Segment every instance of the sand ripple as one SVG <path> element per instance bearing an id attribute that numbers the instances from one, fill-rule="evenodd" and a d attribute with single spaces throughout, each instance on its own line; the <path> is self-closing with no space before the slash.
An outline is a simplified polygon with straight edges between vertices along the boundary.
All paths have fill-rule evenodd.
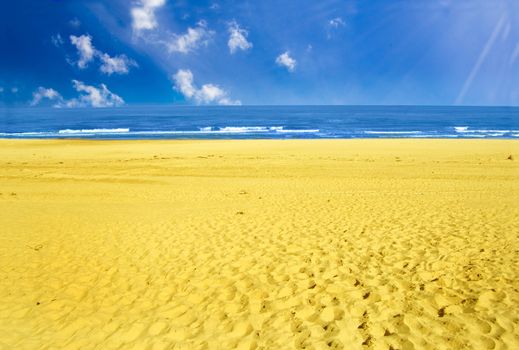
<path id="1" fill-rule="evenodd" d="M 0 184 L 0 349 L 466 349 L 519 349 L 519 164 L 505 158 L 510 153 L 519 154 L 519 144 L 509 141 L 370 141 L 139 142 L 1 141 Z"/>

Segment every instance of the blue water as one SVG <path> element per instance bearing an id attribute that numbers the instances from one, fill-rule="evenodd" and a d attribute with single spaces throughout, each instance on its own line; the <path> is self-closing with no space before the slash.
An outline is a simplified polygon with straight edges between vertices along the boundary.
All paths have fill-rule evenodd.
<path id="1" fill-rule="evenodd" d="M 77 138 L 100 139 L 184 139 L 189 138 L 222 139 L 276 138 L 280 139 L 307 138 L 388 138 L 392 137 L 421 138 L 519 138 L 519 108 L 509 107 L 434 107 L 412 106 L 243 106 L 221 107 L 169 106 L 131 106 L 119 108 L 99 109 L 6 108 L 0 109 L 0 138 Z"/>

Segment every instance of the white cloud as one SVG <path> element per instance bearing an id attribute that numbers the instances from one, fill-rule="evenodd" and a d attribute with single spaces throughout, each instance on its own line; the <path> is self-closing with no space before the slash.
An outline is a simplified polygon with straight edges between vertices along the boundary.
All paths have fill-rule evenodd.
<path id="1" fill-rule="evenodd" d="M 44 99 L 46 99 L 57 102 L 52 106 L 56 108 L 66 107 L 70 108 L 83 107 L 93 107 L 97 108 L 104 107 L 116 107 L 124 104 L 124 100 L 119 96 L 113 93 L 107 88 L 105 84 L 100 84 L 98 87 L 87 85 L 80 81 L 76 80 L 72 80 L 74 89 L 79 93 L 78 97 L 68 100 L 64 100 L 60 93 L 51 88 L 38 87 L 38 88 L 33 94 L 33 98 L 29 105 L 34 106 L 38 105 Z"/>
<path id="2" fill-rule="evenodd" d="M 71 43 L 75 46 L 78 51 L 79 57 L 77 64 L 80 69 L 83 69 L 87 67 L 89 62 L 93 61 L 96 51 L 92 44 L 92 37 L 89 35 L 82 35 L 78 37 L 74 35 L 71 35 L 70 38 Z"/>
<path id="3" fill-rule="evenodd" d="M 296 60 L 291 57 L 290 56 L 288 51 L 286 51 L 278 56 L 276 59 L 276 63 L 280 66 L 282 66 L 286 67 L 288 71 L 293 72 L 295 69 L 297 63 Z"/>
<path id="4" fill-rule="evenodd" d="M 125 55 L 120 55 L 112 57 L 106 53 L 101 52 L 94 47 L 92 43 L 92 37 L 89 35 L 82 35 L 78 37 L 71 34 L 70 39 L 72 44 L 75 45 L 78 51 L 79 59 L 77 62 L 78 67 L 82 69 L 86 68 L 90 62 L 94 60 L 97 56 L 101 62 L 100 71 L 105 74 L 110 75 L 115 73 L 120 74 L 127 74 L 131 67 L 136 67 L 138 66 L 136 62 Z"/>
<path id="5" fill-rule="evenodd" d="M 329 26 L 334 27 L 332 28 L 337 28 L 343 26 L 345 26 L 345 24 L 344 20 L 340 17 L 336 17 L 328 21 Z"/>
<path id="6" fill-rule="evenodd" d="M 75 28 L 78 28 L 81 24 L 80 20 L 77 18 L 73 18 L 73 19 L 69 21 L 69 25 Z"/>
<path id="7" fill-rule="evenodd" d="M 107 88 L 105 84 L 100 84 L 98 89 L 93 86 L 87 85 L 80 81 L 76 80 L 71 80 L 76 91 L 80 93 L 79 97 L 66 101 L 65 106 L 68 107 L 115 107 L 124 104 L 124 100 L 119 96 L 113 93 Z"/>
<path id="8" fill-rule="evenodd" d="M 210 103 L 214 101 L 217 101 L 219 104 L 221 100 L 225 98 L 225 93 L 222 89 L 215 85 L 211 84 L 205 84 L 196 92 L 195 97 L 197 99 L 203 103 Z"/>
<path id="9" fill-rule="evenodd" d="M 4 88 L 0 86 L 0 93 L 3 93 L 4 92 Z"/>
<path id="10" fill-rule="evenodd" d="M 166 0 L 141 0 L 138 5 L 131 9 L 132 23 L 132 28 L 136 31 L 147 30 L 155 29 L 158 25 L 155 14 L 156 10 L 161 7 L 165 4 Z"/>
<path id="11" fill-rule="evenodd" d="M 232 106 L 239 106 L 242 104 L 240 100 L 232 100 L 227 97 L 223 97 L 219 99 L 218 103 L 219 105 Z"/>
<path id="12" fill-rule="evenodd" d="M 240 100 L 231 100 L 228 96 L 227 92 L 216 85 L 212 84 L 205 84 L 199 89 L 194 83 L 194 78 L 192 72 L 188 70 L 179 69 L 172 77 L 175 83 L 174 88 L 181 93 L 188 99 L 193 100 L 198 104 L 207 104 L 216 103 L 222 105 L 241 105 Z"/>
<path id="13" fill-rule="evenodd" d="M 180 69 L 173 77 L 175 84 L 175 89 L 180 92 L 186 97 L 190 99 L 195 95 L 196 89 L 193 84 L 193 73 L 189 70 L 184 70 Z"/>
<path id="14" fill-rule="evenodd" d="M 33 92 L 33 98 L 29 105 L 33 106 L 38 105 L 43 99 L 47 99 L 53 101 L 55 100 L 59 102 L 54 106 L 58 106 L 63 100 L 63 99 L 60 93 L 59 93 L 55 90 L 51 88 L 38 87 L 36 91 Z"/>
<path id="15" fill-rule="evenodd" d="M 245 51 L 253 47 L 252 43 L 247 40 L 248 32 L 247 30 L 240 28 L 239 24 L 235 21 L 229 22 L 229 35 L 228 46 L 232 55 L 239 49 Z"/>
<path id="16" fill-rule="evenodd" d="M 60 34 L 58 32 L 58 34 L 51 36 L 51 42 L 52 42 L 54 46 L 59 47 L 62 45 L 63 45 L 64 42 Z"/>
<path id="17" fill-rule="evenodd" d="M 334 31 L 336 31 L 341 27 L 345 27 L 346 24 L 344 20 L 340 17 L 336 17 L 332 19 L 330 19 L 327 23 L 327 38 L 331 40 L 333 33 L 334 35 Z"/>
<path id="18" fill-rule="evenodd" d="M 134 60 L 130 59 L 125 55 L 120 55 L 112 57 L 105 53 L 100 53 L 99 57 L 103 64 L 100 67 L 101 72 L 110 75 L 114 73 L 121 74 L 127 74 L 131 66 L 138 66 Z"/>
<path id="19" fill-rule="evenodd" d="M 19 89 L 18 87 L 11 87 L 11 92 L 14 94 L 18 93 Z"/>
<path id="20" fill-rule="evenodd" d="M 173 39 L 167 43 L 167 47 L 170 52 L 177 52 L 186 54 L 194 50 L 203 45 L 207 45 L 209 41 L 214 33 L 206 28 L 206 24 L 204 21 L 200 21 L 195 28 L 189 27 L 186 33 L 181 35 L 173 34 Z"/>

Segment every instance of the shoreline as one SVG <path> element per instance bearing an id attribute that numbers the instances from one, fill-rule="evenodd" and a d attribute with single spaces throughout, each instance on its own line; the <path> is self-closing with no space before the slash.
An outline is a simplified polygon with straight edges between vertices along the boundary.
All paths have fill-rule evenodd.
<path id="1" fill-rule="evenodd" d="M 105 138 L 73 137 L 50 137 L 32 138 L 26 137 L 14 138 L 4 138 L 0 137 L 0 141 L 21 140 L 40 140 L 57 141 L 61 140 L 70 141 L 78 140 L 101 141 L 250 141 L 273 141 L 277 140 L 282 141 L 296 141 L 300 140 L 304 141 L 321 140 L 335 140 L 339 141 L 344 140 L 461 140 L 471 140 L 484 141 L 488 140 L 509 141 L 519 141 L 519 137 L 437 137 L 361 137 L 339 138 L 328 137 L 310 138 L 226 138 Z"/>
<path id="2" fill-rule="evenodd" d="M 426 140 L 439 141 L 519 141 L 519 138 L 511 137 L 505 138 L 493 137 L 489 138 L 467 137 L 409 137 L 375 137 L 335 138 L 252 138 L 173 138 L 126 138 L 98 138 L 78 137 L 60 138 L 62 137 L 50 138 L 4 138 L 0 137 L 0 142 L 9 141 L 102 141 L 120 141 L 124 142 L 139 141 L 155 141 L 159 142 L 178 141 L 290 141 L 353 141 L 357 140 L 384 141 L 393 140 L 398 141 L 407 140 L 428 141 Z"/>

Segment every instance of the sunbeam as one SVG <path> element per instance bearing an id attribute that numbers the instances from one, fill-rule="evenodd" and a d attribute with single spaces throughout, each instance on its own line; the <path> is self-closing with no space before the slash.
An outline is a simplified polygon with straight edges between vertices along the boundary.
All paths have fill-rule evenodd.
<path id="1" fill-rule="evenodd" d="M 480 68 L 484 63 L 489 53 L 492 49 L 503 27 L 507 21 L 507 17 L 506 13 L 500 17 L 495 26 L 490 36 L 485 45 L 472 69 L 455 101 L 455 105 L 461 105 L 466 94 L 472 86 L 474 80 L 479 72 Z"/>

